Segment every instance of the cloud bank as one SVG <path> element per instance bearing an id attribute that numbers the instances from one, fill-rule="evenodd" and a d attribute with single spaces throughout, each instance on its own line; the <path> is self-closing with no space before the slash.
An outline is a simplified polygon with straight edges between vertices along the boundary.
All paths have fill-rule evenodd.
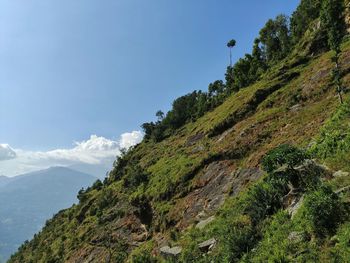
<path id="1" fill-rule="evenodd" d="M 142 141 L 143 135 L 141 131 L 134 131 L 129 133 L 125 133 L 121 135 L 119 140 L 116 141 L 95 135 L 91 135 L 89 139 L 81 142 L 75 142 L 72 148 L 66 149 L 56 149 L 49 151 L 27 151 L 19 149 L 12 149 L 8 144 L 0 144 L 0 174 L 8 176 L 12 176 L 34 171 L 48 168 L 54 166 L 64 166 L 81 167 L 85 164 L 87 168 L 97 166 L 108 168 L 110 169 L 115 158 L 119 155 L 122 148 L 128 148 Z"/>
<path id="2" fill-rule="evenodd" d="M 0 144 L 0 161 L 4 160 L 8 160 L 16 158 L 16 152 L 7 144 Z"/>

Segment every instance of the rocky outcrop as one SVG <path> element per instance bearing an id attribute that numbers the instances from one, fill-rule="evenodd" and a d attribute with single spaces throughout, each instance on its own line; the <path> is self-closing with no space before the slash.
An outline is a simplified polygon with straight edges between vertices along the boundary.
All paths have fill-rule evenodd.
<path id="1" fill-rule="evenodd" d="M 241 169 L 236 170 L 231 161 L 218 161 L 208 165 L 200 175 L 195 178 L 193 184 L 195 189 L 186 196 L 177 202 L 174 209 L 170 214 L 173 220 L 177 222 L 176 227 L 180 230 L 182 230 L 194 223 L 199 222 L 199 226 L 204 225 L 211 220 L 211 216 L 218 210 L 228 196 L 232 196 L 236 195 L 245 188 L 248 184 L 257 180 L 262 176 L 263 172 L 257 168 Z"/>

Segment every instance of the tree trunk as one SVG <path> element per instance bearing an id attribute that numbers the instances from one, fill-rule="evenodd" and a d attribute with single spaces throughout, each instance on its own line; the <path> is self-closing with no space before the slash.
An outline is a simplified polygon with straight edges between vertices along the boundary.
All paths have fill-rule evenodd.
<path id="1" fill-rule="evenodd" d="M 338 84 L 337 89 L 340 102 L 340 104 L 343 104 L 343 99 L 341 91 L 342 93 L 342 91 L 340 86 Z"/>

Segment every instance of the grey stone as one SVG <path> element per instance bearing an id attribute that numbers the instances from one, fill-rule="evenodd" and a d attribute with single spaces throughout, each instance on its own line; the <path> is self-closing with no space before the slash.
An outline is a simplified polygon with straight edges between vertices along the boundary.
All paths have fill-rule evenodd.
<path id="1" fill-rule="evenodd" d="M 296 198 L 292 201 L 291 205 L 287 208 L 287 210 L 291 216 L 292 220 L 293 218 L 302 205 L 304 200 L 304 196 L 299 197 L 301 198 Z"/>
<path id="2" fill-rule="evenodd" d="M 215 218 L 214 216 L 210 216 L 210 217 L 206 219 L 201 221 L 198 223 L 197 222 L 196 228 L 201 229 L 202 229 L 214 220 Z"/>
<path id="3" fill-rule="evenodd" d="M 335 177 L 342 177 L 349 176 L 349 172 L 345 172 L 340 170 L 336 172 L 332 175 Z"/>
<path id="4" fill-rule="evenodd" d="M 339 194 L 350 191 L 350 185 L 349 185 L 345 187 L 343 187 L 335 191 L 336 194 Z"/>
<path id="5" fill-rule="evenodd" d="M 292 105 L 294 106 L 290 107 L 290 111 L 293 112 L 299 111 L 301 107 L 301 105 L 299 104 L 295 104 L 297 105 Z"/>
<path id="6" fill-rule="evenodd" d="M 216 244 L 217 242 L 215 238 L 211 238 L 211 239 L 205 241 L 199 244 L 198 247 L 201 251 L 206 252 L 210 251 Z"/>
<path id="7" fill-rule="evenodd" d="M 169 246 L 165 246 L 161 248 L 160 247 L 160 252 L 163 257 L 168 258 L 176 258 L 181 254 L 182 250 L 182 248 L 178 246 L 177 246 L 170 248 Z"/>
<path id="8" fill-rule="evenodd" d="M 201 152 L 205 150 L 205 147 L 202 145 L 200 145 L 196 147 L 192 150 L 192 153 L 196 153 Z"/>

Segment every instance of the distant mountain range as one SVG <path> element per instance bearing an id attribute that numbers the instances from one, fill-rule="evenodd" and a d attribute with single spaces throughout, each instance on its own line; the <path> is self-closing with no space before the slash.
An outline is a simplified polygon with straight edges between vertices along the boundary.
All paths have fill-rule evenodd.
<path id="1" fill-rule="evenodd" d="M 12 180 L 11 179 L 10 177 L 5 177 L 7 176 L 0 175 L 0 187 L 1 187 L 5 185 Z"/>
<path id="2" fill-rule="evenodd" d="M 46 220 L 52 217 L 52 215 L 62 209 L 67 208 L 77 201 L 77 192 L 83 187 L 85 188 L 93 183 L 97 178 L 91 175 L 67 168 L 61 167 L 55 167 L 14 177 L 0 176 L 0 262 L 7 259 L 25 240 L 29 239 L 42 228 Z"/>

